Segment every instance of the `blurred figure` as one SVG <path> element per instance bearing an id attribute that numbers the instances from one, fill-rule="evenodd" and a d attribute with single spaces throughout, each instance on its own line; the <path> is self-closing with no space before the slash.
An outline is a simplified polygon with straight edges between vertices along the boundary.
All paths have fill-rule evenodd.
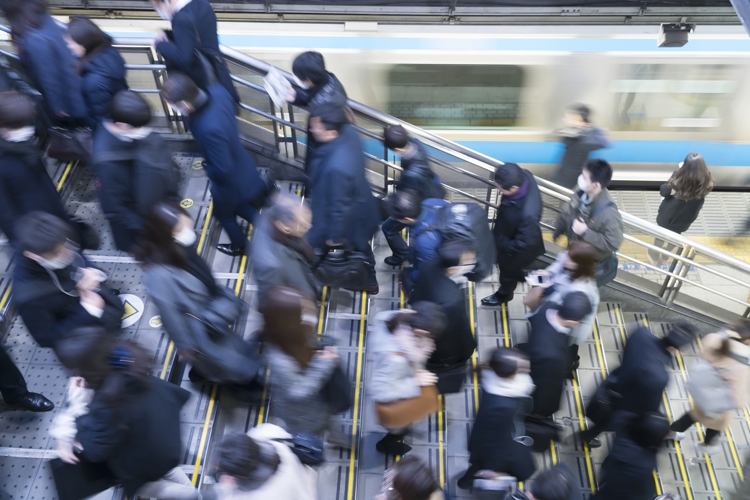
<path id="1" fill-rule="evenodd" d="M 532 409 L 531 395 L 534 390 L 534 385 L 529 374 L 530 365 L 527 356 L 513 349 L 499 348 L 493 351 L 488 366 L 480 368 L 481 383 L 483 390 L 478 412 L 472 429 L 468 447 L 471 454 L 469 460 L 470 467 L 458 481 L 458 488 L 468 489 L 472 487 L 475 476 L 482 469 L 515 477 L 519 481 L 526 481 L 536 469 L 529 442 L 529 437 L 524 435 L 523 421 Z"/>
<path id="2" fill-rule="evenodd" d="M 374 500 L 389 500 L 393 499 L 404 500 L 449 500 L 447 492 L 441 489 L 430 469 L 417 456 L 408 456 L 396 463 L 385 475 L 380 494 L 376 496 Z"/>
<path id="3" fill-rule="evenodd" d="M 53 124 L 66 126 L 85 125 L 87 120 L 87 111 L 82 92 L 82 84 L 80 76 L 76 73 L 74 56 L 66 47 L 63 37 L 64 31 L 48 13 L 46 3 L 42 0 L 4 0 L 0 6 L 11 27 L 13 39 L 18 45 L 22 64 L 37 89 L 43 94 L 46 110 Z"/>
<path id="4" fill-rule="evenodd" d="M 56 347 L 56 343 L 75 329 L 87 326 L 97 326 L 112 334 L 119 333 L 124 310 L 122 303 L 105 282 L 107 277 L 101 270 L 92 267 L 72 240 L 73 235 L 69 225 L 53 215 L 41 212 L 32 212 L 19 220 L 16 227 L 18 236 L 19 250 L 13 276 L 13 299 L 29 332 L 41 347 Z"/>
<path id="5" fill-rule="evenodd" d="M 705 437 L 703 442 L 695 443 L 698 454 L 706 453 L 713 455 L 720 451 L 720 447 L 716 442 L 725 429 L 729 427 L 735 409 L 744 408 L 748 403 L 750 387 L 750 320 L 742 318 L 727 329 L 704 337 L 700 358 L 708 362 L 719 375 L 728 388 L 732 400 L 729 405 L 734 409 L 715 414 L 703 407 L 701 399 L 694 395 L 693 400 L 693 408 L 679 419 L 672 423 L 670 435 L 676 440 L 684 439 L 684 432 L 696 422 L 705 426 Z"/>
<path id="6" fill-rule="evenodd" d="M 4 347 L 0 346 L 0 393 L 5 404 L 25 410 L 35 412 L 45 412 L 53 410 L 55 406 L 52 402 L 41 394 L 29 392 L 24 377 L 9 355 Z"/>
<path id="7" fill-rule="evenodd" d="M 597 286 L 601 287 L 615 279 L 618 263 L 616 253 L 623 241 L 623 225 L 620 213 L 607 188 L 612 178 L 612 168 L 605 160 L 592 160 L 587 163 L 578 179 L 578 189 L 555 221 L 553 238 L 555 242 L 562 234 L 566 235 L 569 242 L 583 240 L 596 248 L 597 269 L 595 274 Z"/>
<path id="8" fill-rule="evenodd" d="M 375 354 L 376 362 L 368 388 L 375 403 L 390 403 L 417 398 L 422 394 L 424 387 L 435 386 L 438 377 L 424 368 L 435 347 L 435 339 L 440 337 L 446 329 L 447 322 L 443 311 L 438 305 L 427 302 L 418 302 L 413 305 L 413 310 L 382 311 L 375 316 L 375 324 L 368 342 L 368 352 Z M 387 428 L 388 432 L 376 445 L 376 450 L 384 454 L 403 455 L 410 451 L 411 447 L 400 441 L 407 432 L 408 426 L 398 428 Z M 422 419 L 417 417 L 412 422 Z"/>
<path id="9" fill-rule="evenodd" d="M 401 125 L 396 125 L 388 128 L 384 134 L 384 145 L 401 158 L 402 173 L 396 185 L 396 191 L 409 190 L 417 194 L 420 199 L 442 199 L 445 195 L 445 190 L 436 174 L 431 170 L 427 153 L 423 145 L 415 139 L 411 138 Z M 385 259 L 386 264 L 392 266 L 398 266 L 411 257 L 409 247 L 400 232 L 408 225 L 390 216 L 382 225 L 382 231 L 393 254 Z"/>
<path id="10" fill-rule="evenodd" d="M 125 62 L 117 49 L 112 46 L 112 38 L 106 34 L 91 20 L 82 16 L 74 16 L 70 18 L 67 33 L 63 36 L 70 51 L 80 60 L 77 68 L 82 80 L 82 91 L 88 114 L 88 120 L 87 124 L 92 130 L 96 130 L 105 119 L 110 117 L 110 109 L 113 98 L 119 91 L 128 90 L 126 75 Z"/>
<path id="11" fill-rule="evenodd" d="M 540 471 L 533 480 L 529 488 L 526 492 L 517 491 L 505 500 L 578 500 L 582 498 L 580 489 L 574 476 L 570 469 L 565 464 L 559 464 L 550 468 Z"/>
<path id="12" fill-rule="evenodd" d="M 211 489 L 202 492 L 204 500 L 317 500 L 317 484 L 315 471 L 301 463 L 285 442 L 293 437 L 281 428 L 272 424 L 264 423 L 251 429 L 247 434 L 234 434 L 224 437 L 216 453 L 217 484 Z"/>
<path id="13" fill-rule="evenodd" d="M 565 144 L 565 152 L 558 169 L 551 179 L 553 183 L 571 189 L 575 188 L 577 179 L 588 160 L 590 153 L 596 150 L 608 147 L 610 142 L 603 129 L 593 126 L 590 121 L 591 112 L 588 106 L 581 104 L 575 104 L 567 107 L 563 120 L 564 128 L 558 132 L 560 139 Z"/>
<path id="14" fill-rule="evenodd" d="M 207 263 L 197 254 L 195 233 L 192 220 L 186 211 L 173 202 L 162 202 L 154 207 L 147 218 L 140 244 L 136 246 L 134 254 L 143 267 L 144 280 L 150 296 L 158 308 L 165 331 L 175 343 L 180 355 L 191 362 L 190 379 L 195 383 L 209 381 L 215 383 L 236 384 L 252 391 L 258 388 L 254 382 L 261 368 L 260 358 L 253 346 L 226 327 L 237 320 L 243 311 L 230 291 L 221 288 L 216 284 Z M 223 318 L 208 319 L 207 314 Z"/>
<path id="15" fill-rule="evenodd" d="M 315 107 L 310 114 L 310 132 L 319 145 L 308 163 L 308 175 L 313 194 L 311 204 L 314 225 L 307 235 L 307 241 L 320 255 L 333 247 L 365 253 L 369 273 L 368 286 L 364 291 L 370 294 L 377 294 L 379 290 L 375 269 L 375 259 L 369 241 L 377 230 L 380 219 L 376 202 L 366 177 L 362 142 L 356 130 L 349 124 L 343 107 L 332 103 L 326 103 Z"/>
<path id="16" fill-rule="evenodd" d="M 667 182 L 661 186 L 660 193 L 664 199 L 660 205 L 657 217 L 657 225 L 679 234 L 685 232 L 697 218 L 703 206 L 706 197 L 713 188 L 712 176 L 701 154 L 691 152 L 680 165 Z M 649 249 L 648 254 L 650 262 L 657 266 L 669 258 L 653 249 Z M 675 245 L 657 238 L 653 244 L 670 252 L 674 249 Z"/>
<path id="17" fill-rule="evenodd" d="M 496 293 L 482 299 L 482 305 L 494 307 L 512 301 L 517 282 L 525 280 L 525 270 L 545 251 L 540 224 L 542 209 L 541 196 L 532 172 L 521 169 L 516 163 L 506 163 L 495 167 L 494 180 L 502 196 L 493 227 L 497 252 L 497 262 L 500 273 L 500 287 Z"/>
<path id="18" fill-rule="evenodd" d="M 69 463 L 78 463 L 80 459 L 95 463 L 106 463 L 116 482 L 123 485 L 127 497 L 160 498 L 167 500 L 197 500 L 201 497 L 183 471 L 179 467 L 181 456 L 180 410 L 190 397 L 189 392 L 175 385 L 151 376 L 151 354 L 132 341 L 112 339 L 99 329 L 89 328 L 79 331 L 60 342 L 58 353 L 60 360 L 65 367 L 79 375 L 80 379 L 71 379 L 68 390 L 75 396 L 71 399 L 77 406 L 72 414 L 65 411 L 56 417 L 51 433 L 57 438 L 61 459 Z"/>
<path id="19" fill-rule="evenodd" d="M 299 198 L 292 195 L 279 194 L 275 199 L 272 205 L 259 216 L 250 245 L 252 268 L 258 290 L 259 301 L 263 302 L 269 297 L 271 288 L 275 286 L 283 286 L 295 288 L 306 297 L 317 299 L 320 293 L 320 287 L 312 273 L 312 266 L 315 261 L 314 251 L 304 237 L 311 227 L 312 214 L 310 210 Z"/>
<path id="20" fill-rule="evenodd" d="M 96 133 L 94 139 L 91 161 L 99 180 L 99 201 L 112 230 L 117 249 L 131 253 L 144 229 L 146 216 L 157 203 L 168 200 L 175 201 L 179 200 L 178 188 L 179 172 L 172 158 L 171 150 L 162 137 L 147 126 L 152 117 L 149 105 L 141 96 L 131 91 L 121 91 L 113 99 L 111 109 L 111 120 L 107 119 Z"/>
<path id="21" fill-rule="evenodd" d="M 230 256 L 238 256 L 245 253 L 247 242 L 246 234 L 235 220 L 238 216 L 252 223 L 257 211 L 265 202 L 268 187 L 260 175 L 252 157 L 241 144 L 231 97 L 220 83 L 211 83 L 205 90 L 199 89 L 189 77 L 180 73 L 172 73 L 161 88 L 161 96 L 175 109 L 188 119 L 189 127 L 204 158 L 205 171 L 211 182 L 210 186 L 215 216 L 230 238 L 230 244 L 217 244 L 217 250 Z M 200 0 L 201 4 L 209 4 L 204 0 Z"/>
<path id="22" fill-rule="evenodd" d="M 49 118 L 45 112 L 44 101 L 42 94 L 28 83 L 26 75 L 21 71 L 20 62 L 12 61 L 4 55 L 0 54 L 0 92 L 9 91 L 16 91 L 28 98 L 31 99 L 35 107 L 35 116 L 34 125 L 36 129 L 35 134 L 39 144 L 42 145 L 46 143 L 46 138 L 47 130 L 50 125 Z"/>

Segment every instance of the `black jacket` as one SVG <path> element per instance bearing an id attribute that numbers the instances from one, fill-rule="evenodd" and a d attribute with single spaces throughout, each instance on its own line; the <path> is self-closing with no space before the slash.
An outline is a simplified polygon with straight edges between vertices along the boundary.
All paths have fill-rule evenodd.
<path id="1" fill-rule="evenodd" d="M 18 311 L 30 333 L 41 347 L 53 347 L 58 340 L 78 328 L 88 326 L 101 326 L 109 332 L 119 332 L 124 309 L 121 300 L 114 295 L 106 284 L 102 284 L 99 293 L 105 302 L 104 312 L 101 318 L 94 317 L 81 305 L 79 297 L 67 295 L 56 286 L 46 269 L 34 261 L 18 253 L 16 257 L 17 261 L 13 276 L 14 300 L 18 307 Z M 71 277 L 77 269 L 70 267 L 54 272 L 63 290 L 75 294 L 75 283 Z M 91 267 L 79 254 L 78 258 L 81 266 Z"/>
<path id="2" fill-rule="evenodd" d="M 697 199 L 686 201 L 677 199 L 672 193 L 672 190 L 667 182 L 660 187 L 660 193 L 664 198 L 659 206 L 657 218 L 657 224 L 662 227 L 677 233 L 682 233 L 687 230 L 697 218 L 704 204 L 705 198 Z"/>
<path id="3" fill-rule="evenodd" d="M 428 369 L 437 373 L 450 366 L 454 366 L 465 362 L 469 359 L 476 348 L 477 344 L 472 332 L 467 310 L 466 291 L 445 275 L 445 270 L 441 268 L 439 259 L 435 258 L 422 264 L 411 302 L 426 301 L 436 303 L 442 307 L 447 318 L 447 325 L 444 333 L 435 340 L 436 348 L 428 362 Z"/>
<path id="4" fill-rule="evenodd" d="M 577 134 L 573 135 L 569 134 L 563 135 L 561 139 L 565 146 L 565 152 L 562 158 L 560 166 L 556 173 L 553 175 L 552 182 L 572 190 L 576 186 L 578 177 L 587 161 L 591 152 L 608 146 L 609 141 L 603 130 L 597 127 L 589 126 L 577 130 Z"/>
<path id="5" fill-rule="evenodd" d="M 610 452 L 602 466 L 602 479 L 598 490 L 591 500 L 651 500 L 656 496 L 656 492 L 653 472 L 656 467 L 656 453 L 652 450 L 641 447 L 621 432 L 618 432 Z"/>
<path id="6" fill-rule="evenodd" d="M 519 269 L 527 267 L 545 252 L 540 223 L 542 210 L 541 196 L 533 174 L 527 170 L 523 171 L 529 184 L 527 194 L 519 200 L 512 200 L 503 197 L 495 219 L 493 230 L 497 249 L 497 259 L 499 267 L 510 269 Z"/>
<path id="7" fill-rule="evenodd" d="M 415 191 L 421 195 L 422 199 L 439 198 L 444 198 L 445 194 L 445 189 L 436 174 L 431 170 L 429 162 L 429 157 L 423 145 L 415 139 L 409 142 L 417 148 L 415 155 L 410 158 L 401 158 L 401 166 L 403 171 L 399 180 L 396 186 L 398 190 L 410 189 Z"/>
<path id="8" fill-rule="evenodd" d="M 180 409 L 190 397 L 189 392 L 175 385 L 150 376 L 145 387 L 133 379 L 127 384 L 128 394 L 112 406 L 105 401 L 100 392 L 96 392 L 90 407 L 89 413 L 78 418 L 76 439 L 81 443 L 83 449 L 82 456 L 90 462 L 107 464 L 117 479 L 123 483 L 126 495 L 130 497 L 145 483 L 158 480 L 180 463 L 182 447 Z"/>
<path id="9" fill-rule="evenodd" d="M 88 113 L 88 123 L 92 130 L 97 128 L 105 118 L 109 117 L 111 103 L 116 93 L 129 88 L 127 83 L 126 76 L 125 62 L 117 49 L 109 47 L 94 56 L 82 69 L 81 73 L 83 93 Z"/>
<path id="10" fill-rule="evenodd" d="M 179 199 L 178 192 L 179 173 L 172 159 L 171 151 L 160 134 L 152 133 L 144 139 L 130 142 L 120 139 L 109 131 L 105 125 L 96 130 L 92 154 L 92 163 L 100 183 L 99 198 L 104 214 L 111 226 L 116 246 L 119 250 L 129 252 L 143 229 L 145 218 L 153 206 L 162 201 Z"/>
<path id="11" fill-rule="evenodd" d="M 313 194 L 311 204 L 313 218 L 312 222 L 313 226 L 306 236 L 313 248 L 320 249 L 326 248 L 326 241 L 331 240 L 335 243 L 349 243 L 356 251 L 364 251 L 369 245 L 368 241 L 377 230 L 379 223 L 379 215 L 377 204 L 365 175 L 365 167 L 362 143 L 356 130 L 350 125 L 344 125 L 339 137 L 330 142 L 322 144 L 317 148 L 311 161 L 312 175 L 309 180 Z"/>

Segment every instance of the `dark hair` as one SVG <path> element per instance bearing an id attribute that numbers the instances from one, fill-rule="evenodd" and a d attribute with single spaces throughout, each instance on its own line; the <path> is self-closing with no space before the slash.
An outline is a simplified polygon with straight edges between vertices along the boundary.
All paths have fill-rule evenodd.
<path id="1" fill-rule="evenodd" d="M 536 500 L 569 500 L 573 492 L 573 485 L 571 479 L 564 468 L 558 465 L 551 468 L 545 469 L 539 472 L 530 486 L 530 491 Z"/>
<path id="2" fill-rule="evenodd" d="M 710 193 L 714 186 L 712 176 L 702 155 L 698 153 L 689 153 L 685 159 L 681 168 L 669 179 L 668 183 L 669 187 L 675 191 L 674 197 L 680 200 L 687 201 L 705 198 Z"/>
<path id="3" fill-rule="evenodd" d="M 216 451 L 216 465 L 217 471 L 235 478 L 239 490 L 247 490 L 256 470 L 263 464 L 276 470 L 280 464 L 280 458 L 276 452 L 265 454 L 256 441 L 246 434 L 234 433 L 224 437 Z"/>
<path id="4" fill-rule="evenodd" d="M 113 99 L 110 112 L 113 122 L 117 122 L 124 123 L 137 128 L 146 126 L 152 119 L 151 108 L 142 96 L 130 90 L 124 90 L 117 93 Z"/>
<path id="5" fill-rule="evenodd" d="M 83 16 L 72 16 L 69 21 L 67 35 L 76 43 L 84 47 L 86 54 L 82 59 L 78 69 L 85 67 L 96 54 L 112 46 L 112 38 L 101 30 L 97 25 L 88 18 Z"/>
<path id="6" fill-rule="evenodd" d="M 590 118 L 591 110 L 587 105 L 578 103 L 568 106 L 566 110 L 571 113 L 578 114 L 585 123 L 590 123 Z"/>
<path id="7" fill-rule="evenodd" d="M 320 118 L 321 121 L 326 130 L 330 131 L 333 130 L 340 133 L 343 126 L 349 122 L 343 106 L 328 102 L 319 105 L 312 109 L 310 114 L 310 118 Z"/>
<path id="8" fill-rule="evenodd" d="M 523 185 L 526 177 L 520 166 L 515 163 L 504 163 L 496 167 L 494 174 L 494 182 L 504 190 L 509 190 L 514 187 Z"/>
<path id="9" fill-rule="evenodd" d="M 418 192 L 408 189 L 400 190 L 387 196 L 384 201 L 387 213 L 392 219 L 400 220 L 408 218 L 415 219 L 419 217 L 422 211 L 422 198 Z"/>
<path id="10" fill-rule="evenodd" d="M 739 338 L 735 338 L 731 339 L 727 336 L 722 339 L 722 343 L 717 353 L 722 356 L 728 356 L 731 352 L 731 341 L 733 340 L 744 343 L 745 341 L 750 340 L 750 319 L 746 318 L 739 318 L 728 327 L 729 330 L 736 333 Z"/>
<path id="11" fill-rule="evenodd" d="M 175 72 L 171 72 L 165 80 L 160 91 L 161 97 L 169 103 L 177 103 L 183 101 L 190 103 L 194 102 L 197 98 L 199 94 L 199 89 L 193 80 L 183 73 Z"/>
<path id="12" fill-rule="evenodd" d="M 561 318 L 565 320 L 576 321 L 580 321 L 592 312 L 592 305 L 590 300 L 584 292 L 577 291 L 566 294 L 558 311 Z"/>
<path id="13" fill-rule="evenodd" d="M 435 303 L 424 301 L 419 301 L 412 306 L 414 312 L 403 312 L 394 315 L 386 322 L 386 326 L 390 333 L 395 332 L 398 327 L 402 325 L 406 325 L 414 329 L 424 330 L 430 333 L 430 337 L 434 339 L 439 338 L 444 332 L 447 326 L 447 318 L 442 307 Z"/>
<path id="14" fill-rule="evenodd" d="M 173 233 L 181 215 L 189 216 L 187 212 L 176 203 L 169 201 L 164 201 L 154 206 L 145 219 L 144 229 L 134 249 L 134 255 L 137 261 L 141 262 L 143 266 L 154 265 L 166 265 L 181 268 L 185 267 L 188 259 L 185 248 L 174 240 Z"/>
<path id="15" fill-rule="evenodd" d="M 18 129 L 35 124 L 34 123 L 36 111 L 34 102 L 28 97 L 16 91 L 4 91 L 0 93 L 0 128 L 12 129 Z"/>
<path id="16" fill-rule="evenodd" d="M 16 224 L 17 239 L 22 250 L 30 252 L 37 255 L 44 255 L 53 252 L 66 243 L 67 240 L 74 238 L 72 230 L 68 223 L 46 212 L 35 211 L 31 212 L 20 219 Z"/>
<path id="17" fill-rule="evenodd" d="M 314 85 L 318 85 L 326 81 L 328 77 L 323 56 L 319 52 L 313 51 L 308 51 L 300 54 L 293 60 L 292 70 L 295 76 L 301 80 L 310 80 Z"/>
<path id="18" fill-rule="evenodd" d="M 648 449 L 655 453 L 662 445 L 666 436 L 670 430 L 670 424 L 667 418 L 661 413 L 648 412 L 630 422 L 627 428 L 627 434 L 638 446 Z"/>
<path id="19" fill-rule="evenodd" d="M 460 265 L 460 259 L 464 253 L 475 251 L 475 246 L 473 241 L 466 239 L 454 239 L 442 243 L 439 247 L 437 252 L 441 268 L 446 269 Z"/>
<path id="20" fill-rule="evenodd" d="M 517 373 L 518 369 L 519 360 L 528 359 L 524 353 L 518 350 L 509 348 L 499 347 L 492 352 L 489 364 L 490 369 L 492 369 L 496 375 L 502 378 L 508 378 L 513 376 Z"/>
<path id="21" fill-rule="evenodd" d="M 47 4 L 42 0 L 1 0 L 0 7 L 12 30 L 13 34 L 24 35 L 28 30 L 37 28 L 42 24 L 43 19 L 47 12 Z"/>
<path id="22" fill-rule="evenodd" d="M 611 181 L 613 171 L 611 166 L 607 161 L 600 159 L 590 159 L 584 167 L 585 170 L 589 172 L 590 178 L 592 183 L 599 183 L 602 188 L 606 188 Z"/>
<path id="23" fill-rule="evenodd" d="M 571 242 L 568 248 L 568 257 L 577 265 L 576 269 L 572 272 L 570 278 L 572 282 L 581 278 L 594 278 L 597 263 L 596 254 L 597 250 L 594 246 L 584 241 L 578 240 Z"/>
<path id="24" fill-rule="evenodd" d="M 413 455 L 409 455 L 395 464 L 394 469 L 393 487 L 396 491 L 400 500 L 428 500 L 433 493 L 439 489 L 439 485 L 430 470 L 420 459 Z"/>
<path id="25" fill-rule="evenodd" d="M 395 125 L 386 129 L 384 135 L 384 145 L 390 149 L 400 149 L 405 147 L 408 143 L 409 136 L 405 129 L 400 125 Z"/>
<path id="26" fill-rule="evenodd" d="M 313 357 L 315 350 L 311 343 L 311 333 L 308 326 L 302 323 L 302 311 L 304 296 L 299 290 L 289 287 L 275 286 L 270 289 L 266 297 L 264 297 L 258 309 L 264 320 L 264 326 L 261 336 L 264 341 L 274 345 L 287 355 L 293 358 L 303 370 L 307 368 Z"/>

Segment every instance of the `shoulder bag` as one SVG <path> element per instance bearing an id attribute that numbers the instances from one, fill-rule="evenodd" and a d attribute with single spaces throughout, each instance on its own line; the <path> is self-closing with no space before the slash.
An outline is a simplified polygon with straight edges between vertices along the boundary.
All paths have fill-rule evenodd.
<path id="1" fill-rule="evenodd" d="M 342 288 L 354 290 L 364 290 L 367 286 L 369 277 L 368 273 L 367 258 L 364 253 L 347 250 L 327 251 L 314 267 L 312 271 L 321 284 L 337 288 Z"/>
<path id="2" fill-rule="evenodd" d="M 48 144 L 47 155 L 51 158 L 63 161 L 76 161 L 87 162 L 91 153 L 93 139 L 90 129 L 80 128 L 67 129 L 59 127 L 52 127 L 48 129 Z"/>
<path id="3" fill-rule="evenodd" d="M 405 399 L 387 403 L 383 403 L 375 402 L 375 406 L 378 422 L 386 428 L 395 429 L 405 427 L 413 423 L 423 419 L 434 413 L 438 410 L 438 391 L 435 385 L 421 387 L 421 394 L 415 398 Z"/>

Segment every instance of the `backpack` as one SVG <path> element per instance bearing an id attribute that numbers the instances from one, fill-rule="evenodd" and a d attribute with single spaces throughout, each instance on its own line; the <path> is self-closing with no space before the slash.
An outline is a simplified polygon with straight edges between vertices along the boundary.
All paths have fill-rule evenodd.
<path id="1" fill-rule="evenodd" d="M 740 366 L 721 371 L 712 366 L 706 359 L 698 358 L 691 366 L 689 372 L 689 378 L 686 384 L 686 388 L 691 395 L 696 406 L 709 418 L 714 418 L 728 411 L 735 409 L 734 399 L 729 385 L 722 376 L 722 372 L 732 371 Z"/>

